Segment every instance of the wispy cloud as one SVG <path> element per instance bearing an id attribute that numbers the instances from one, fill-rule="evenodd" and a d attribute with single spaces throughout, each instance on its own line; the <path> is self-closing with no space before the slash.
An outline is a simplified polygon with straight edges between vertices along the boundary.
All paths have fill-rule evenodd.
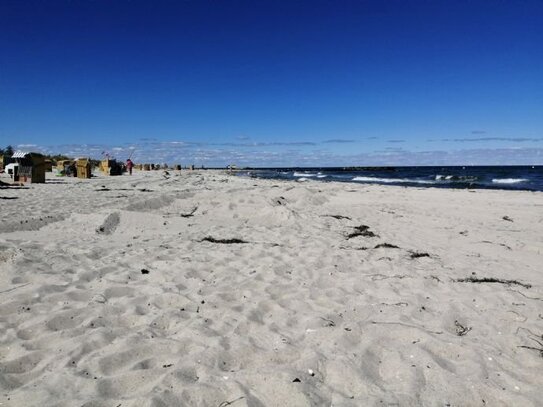
<path id="1" fill-rule="evenodd" d="M 392 154 L 396 154 L 406 152 L 406 151 L 401 148 L 387 147 L 386 148 L 379 150 L 377 150 L 372 153 L 374 156 L 377 155 L 384 155 L 389 156 Z"/>
<path id="2" fill-rule="evenodd" d="M 471 133 L 476 135 L 480 135 L 488 133 L 484 130 L 472 130 Z"/>
<path id="3" fill-rule="evenodd" d="M 356 140 L 346 139 L 329 139 L 331 140 L 327 140 L 323 141 L 323 143 L 332 144 L 337 143 L 335 144 L 350 143 L 354 143 L 355 141 Z"/>
<path id="4" fill-rule="evenodd" d="M 400 139 L 393 139 L 391 140 L 387 140 L 388 143 L 402 143 L 406 142 L 406 140 Z"/>
<path id="5" fill-rule="evenodd" d="M 513 137 L 482 137 L 480 138 L 466 138 L 446 139 L 442 139 L 441 141 L 464 142 L 471 142 L 492 141 L 496 141 L 519 142 L 532 142 L 543 141 L 543 138 L 535 138 Z"/>
<path id="6" fill-rule="evenodd" d="M 240 166 L 262 167 L 267 166 L 338 166 L 361 165 L 375 166 L 386 165 L 528 165 L 543 164 L 543 148 L 513 147 L 488 149 L 484 148 L 464 149 L 449 151 L 442 150 L 410 151 L 397 147 L 387 147 L 378 151 L 347 154 L 340 154 L 324 149 L 307 148 L 307 144 L 291 143 L 263 143 L 250 149 L 238 146 L 212 145 L 204 145 L 186 142 L 145 142 L 122 145 L 109 145 L 95 144 L 79 145 L 75 144 L 65 145 L 33 147 L 34 150 L 54 154 L 60 153 L 70 156 L 78 157 L 89 156 L 95 158 L 101 158 L 102 151 L 106 151 L 123 161 L 131 155 L 136 162 L 203 165 L 207 167 L 223 167 L 228 164 L 235 163 Z M 278 144 L 284 148 L 275 148 Z M 310 147 L 317 143 L 310 143 Z"/>
<path id="7" fill-rule="evenodd" d="M 235 142 L 217 143 L 210 143 L 205 145 L 212 146 L 217 146 L 240 147 L 259 147 L 282 146 L 316 146 L 317 144 L 316 142 L 304 141 L 295 141 L 291 142 L 255 142 L 239 143 Z"/>
<path id="8" fill-rule="evenodd" d="M 257 145 L 264 146 L 268 145 L 273 146 L 313 146 L 317 145 L 317 143 L 308 141 L 296 141 L 292 142 L 276 142 L 264 143 L 260 143 Z"/>

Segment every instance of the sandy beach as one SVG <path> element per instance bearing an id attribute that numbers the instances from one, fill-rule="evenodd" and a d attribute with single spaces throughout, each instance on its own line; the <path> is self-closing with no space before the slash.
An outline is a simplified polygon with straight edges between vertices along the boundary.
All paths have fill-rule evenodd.
<path id="1" fill-rule="evenodd" d="M 300 182 L 241 178 L 218 171 L 173 172 L 166 179 L 161 172 L 136 172 L 133 176 L 101 177 L 85 180 L 50 177 L 46 184 L 0 190 L 0 406 L 138 406 L 539 406 L 543 397 L 543 192 L 417 188 L 312 181 Z"/>

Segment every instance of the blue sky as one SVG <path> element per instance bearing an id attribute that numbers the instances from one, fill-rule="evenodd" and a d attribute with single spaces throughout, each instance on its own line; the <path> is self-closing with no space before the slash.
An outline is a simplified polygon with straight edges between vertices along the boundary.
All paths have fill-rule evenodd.
<path id="1" fill-rule="evenodd" d="M 47 1 L 3 0 L 0 4 L 0 145 L 12 144 L 24 149 L 98 157 L 105 150 L 124 160 L 133 149 L 135 160 L 217 166 L 233 163 L 256 166 L 351 165 L 543 164 L 543 1 L 167 1 Z"/>

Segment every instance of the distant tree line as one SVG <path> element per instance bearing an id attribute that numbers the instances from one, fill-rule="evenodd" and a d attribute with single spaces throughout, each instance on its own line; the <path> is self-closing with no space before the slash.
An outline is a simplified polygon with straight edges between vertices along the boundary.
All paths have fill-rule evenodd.
<path id="1" fill-rule="evenodd" d="M 2 155 L 6 157 L 12 157 L 15 151 L 13 147 L 14 146 L 9 145 L 5 148 L 0 148 L 0 155 Z M 65 156 L 60 154 L 52 155 L 43 154 L 44 157 L 53 161 L 70 160 L 70 157 Z"/>
<path id="2" fill-rule="evenodd" d="M 55 155 L 47 154 L 42 155 L 47 159 L 51 160 L 55 165 L 58 161 L 69 160 L 73 160 L 73 158 L 65 155 L 59 154 L 53 154 Z M 8 157 L 12 157 L 14 153 L 14 148 L 10 145 L 6 146 L 8 147 L 2 148 L 0 146 L 0 156 Z M 91 159 L 90 161 L 92 166 L 97 166 L 100 164 L 100 160 Z"/>
<path id="3" fill-rule="evenodd" d="M 1 155 L 5 156 L 10 157 L 13 155 L 14 151 L 13 147 L 10 145 L 8 145 L 5 149 L 1 148 L 0 149 L 0 155 Z"/>

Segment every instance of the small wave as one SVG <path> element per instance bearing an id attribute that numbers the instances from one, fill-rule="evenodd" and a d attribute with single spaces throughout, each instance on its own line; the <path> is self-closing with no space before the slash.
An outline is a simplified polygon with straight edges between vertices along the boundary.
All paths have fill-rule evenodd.
<path id="1" fill-rule="evenodd" d="M 438 181 L 442 181 L 461 182 L 465 182 L 472 183 L 478 181 L 479 178 L 476 176 L 465 176 L 447 175 L 443 175 L 439 174 L 435 176 L 435 180 Z"/>
<path id="2" fill-rule="evenodd" d="M 527 179 L 521 178 L 506 178 L 502 179 L 492 179 L 493 184 L 494 183 L 505 184 L 511 184 L 520 183 L 528 181 Z"/>
<path id="3" fill-rule="evenodd" d="M 443 175 L 437 174 L 435 180 L 436 178 L 436 181 L 446 180 L 448 181 L 452 180 L 456 178 L 454 175 Z"/>
<path id="4" fill-rule="evenodd" d="M 316 178 L 326 178 L 327 176 L 328 175 L 320 174 L 316 176 L 318 177 Z"/>
<path id="5" fill-rule="evenodd" d="M 433 181 L 413 179 L 400 179 L 386 178 L 366 177 L 362 177 L 358 176 L 353 178 L 352 181 L 368 182 L 385 183 L 410 183 L 431 184 L 435 184 L 435 182 Z"/>
<path id="6" fill-rule="evenodd" d="M 295 177 L 315 177 L 318 175 L 316 174 L 308 173 L 304 173 L 294 172 L 293 175 Z"/>

